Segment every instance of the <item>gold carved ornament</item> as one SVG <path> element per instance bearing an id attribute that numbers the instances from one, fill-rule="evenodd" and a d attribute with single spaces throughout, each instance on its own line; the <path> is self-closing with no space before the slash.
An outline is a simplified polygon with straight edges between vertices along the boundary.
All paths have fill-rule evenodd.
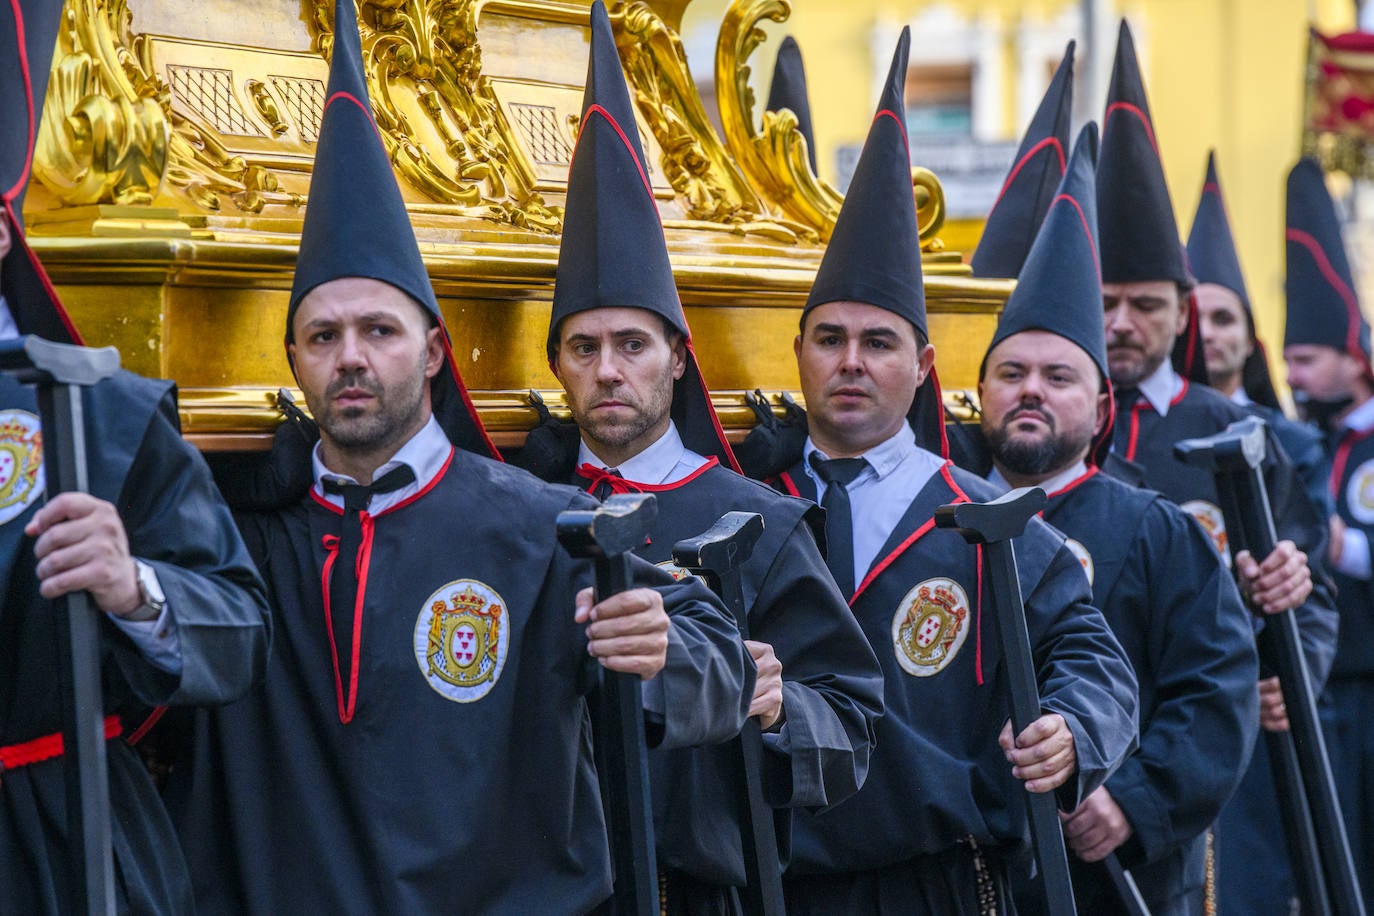
<path id="1" fill-rule="evenodd" d="M 828 241 L 844 197 L 811 170 L 805 140 L 797 127 L 797 118 L 792 111 L 764 112 L 761 133 L 756 127 L 754 94 L 749 82 L 751 71 L 748 61 L 767 36 L 758 24 L 766 19 L 780 23 L 787 20 L 792 9 L 789 0 L 733 0 L 725 15 L 717 42 L 715 65 L 717 99 L 727 147 L 752 185 L 786 218 L 806 226 Z M 937 235 L 945 219 L 944 191 L 937 177 L 925 168 L 913 167 L 912 177 L 919 232 L 923 251 L 939 251 L 944 247 Z"/>
<path id="2" fill-rule="evenodd" d="M 726 225 L 735 231 L 765 236 L 788 244 L 803 238 L 814 242 L 817 236 L 805 226 L 777 219 L 735 166 L 706 115 L 689 68 L 679 35 L 643 0 L 617 0 L 609 11 L 628 85 L 642 116 L 662 151 L 661 168 L 691 220 Z"/>
<path id="3" fill-rule="evenodd" d="M 171 135 L 162 88 L 146 78 L 125 44 L 130 17 L 124 0 L 72 0 L 64 13 L 45 105 L 45 115 L 37 138 L 34 169 L 37 176 L 67 203 L 77 205 L 100 203 L 143 206 L 152 202 L 167 175 Z"/>
<path id="4" fill-rule="evenodd" d="M 520 145 L 502 111 L 488 76 L 484 76 L 476 23 L 478 0 L 362 0 L 358 3 L 364 64 L 375 118 L 389 156 L 404 179 L 436 201 L 459 206 L 468 215 L 496 219 L 539 232 L 561 231 L 562 208 L 548 206 L 534 189 L 535 175 L 521 158 L 510 154 Z M 332 46 L 333 0 L 313 0 L 313 27 L 318 48 L 328 57 Z M 421 118 L 442 144 L 442 153 L 430 150 L 417 140 L 412 120 Z"/>

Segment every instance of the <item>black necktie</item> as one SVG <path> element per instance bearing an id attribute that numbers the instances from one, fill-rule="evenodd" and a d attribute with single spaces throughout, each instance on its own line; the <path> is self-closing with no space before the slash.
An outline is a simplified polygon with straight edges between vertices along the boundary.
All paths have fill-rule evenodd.
<path id="1" fill-rule="evenodd" d="M 338 548 L 330 578 L 330 609 L 336 661 L 338 668 L 341 688 L 347 694 L 345 701 L 350 719 L 356 693 L 344 685 L 352 685 L 351 663 L 357 610 L 355 606 L 359 586 L 357 574 L 358 555 L 362 542 L 361 513 L 367 509 L 374 495 L 395 491 L 415 482 L 415 474 L 409 466 L 402 464 L 377 479 L 370 485 L 350 484 L 327 478 L 321 482 L 326 494 L 341 496 L 345 503 Z"/>
<path id="2" fill-rule="evenodd" d="M 1131 422 L 1131 413 L 1141 396 L 1139 388 L 1135 387 L 1122 387 L 1114 389 L 1115 411 L 1115 422 L 1113 436 L 1113 449 L 1120 457 L 1129 459 L 1128 451 Z"/>
<path id="3" fill-rule="evenodd" d="M 852 596 L 855 588 L 854 574 L 853 527 L 851 505 L 847 487 L 869 464 L 864 458 L 850 458 L 827 460 L 814 451 L 809 458 L 813 470 L 827 485 L 821 502 L 826 518 L 827 563 L 837 584 L 846 599 Z"/>

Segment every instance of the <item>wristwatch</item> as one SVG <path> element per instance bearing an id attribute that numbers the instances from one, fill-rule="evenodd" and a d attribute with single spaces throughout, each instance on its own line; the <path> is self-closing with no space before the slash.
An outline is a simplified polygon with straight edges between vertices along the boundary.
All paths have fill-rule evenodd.
<path id="1" fill-rule="evenodd" d="M 131 621 L 150 621 L 158 619 L 165 609 L 166 599 L 152 566 L 136 558 L 137 581 L 142 602 L 137 608 L 123 619 Z"/>

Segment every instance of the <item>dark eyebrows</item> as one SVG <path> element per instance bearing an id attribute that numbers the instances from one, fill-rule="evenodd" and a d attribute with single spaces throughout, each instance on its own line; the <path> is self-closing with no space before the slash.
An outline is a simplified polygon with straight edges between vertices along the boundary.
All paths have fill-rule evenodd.
<path id="1" fill-rule="evenodd" d="M 862 339 L 873 339 L 898 340 L 900 336 L 895 329 L 882 325 L 862 328 L 857 335 Z M 850 330 L 842 325 L 822 322 L 813 325 L 813 333 L 820 335 L 832 335 L 849 336 Z"/>
<path id="2" fill-rule="evenodd" d="M 1026 372 L 1030 368 L 1027 362 L 1013 358 L 1005 358 L 998 361 L 993 368 L 998 370 L 1006 368 Z M 1039 367 L 1044 371 L 1064 372 L 1077 376 L 1079 371 L 1069 363 L 1052 363 Z"/>
<path id="3" fill-rule="evenodd" d="M 1146 308 L 1156 308 L 1168 305 L 1168 300 L 1161 296 L 1145 295 L 1128 297 L 1128 302 L 1135 307 Z"/>
<path id="4" fill-rule="evenodd" d="M 653 332 L 642 328 L 631 327 L 614 331 L 610 334 L 613 339 L 620 340 L 639 338 L 649 338 L 653 336 Z M 570 345 L 580 343 L 596 342 L 600 339 L 599 335 L 584 333 L 572 333 L 563 342 Z"/>

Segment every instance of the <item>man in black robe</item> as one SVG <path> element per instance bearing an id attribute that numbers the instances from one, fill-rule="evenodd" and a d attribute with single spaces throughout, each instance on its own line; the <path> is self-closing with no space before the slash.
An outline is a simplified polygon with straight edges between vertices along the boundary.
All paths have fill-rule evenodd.
<path id="1" fill-rule="evenodd" d="M 1194 280 L 1185 263 L 1130 30 L 1123 20 L 1110 86 L 1097 179 L 1105 325 L 1108 360 L 1115 401 L 1114 457 L 1138 464 L 1139 481 L 1169 497 L 1197 519 L 1228 563 L 1232 562 L 1211 471 L 1177 461 L 1172 450 L 1179 440 L 1211 435 L 1249 414 L 1206 385 L 1206 369 L 1197 333 Z M 1259 563 L 1264 575 L 1282 576 L 1292 593 L 1306 592 L 1312 579 L 1306 556 L 1321 557 L 1326 533 L 1287 457 L 1271 435 L 1271 457 L 1265 472 L 1281 541 L 1273 553 Z M 1319 566 L 1317 590 L 1324 594 L 1324 579 Z"/>
<path id="2" fill-rule="evenodd" d="M 1374 576 L 1370 550 L 1374 540 L 1374 372 L 1371 367 L 1370 327 L 1363 316 L 1342 239 L 1340 224 L 1318 163 L 1303 158 L 1289 174 L 1287 192 L 1287 315 L 1284 348 L 1289 383 L 1302 413 L 1323 432 L 1327 455 L 1327 478 L 1336 513 L 1330 517 L 1330 559 L 1335 581 L 1341 627 L 1335 657 L 1321 702 L 1323 726 L 1359 881 L 1367 895 L 1374 887 L 1374 742 L 1366 720 L 1374 699 Z"/>
<path id="3" fill-rule="evenodd" d="M 732 622 L 700 582 L 632 589 L 592 605 L 589 565 L 568 556 L 555 539 L 557 512 L 596 504 L 575 488 L 550 486 L 479 453 L 494 454 L 465 393 L 397 185 L 368 109 L 354 3 L 342 0 L 336 8 L 331 76 L 286 331 L 287 353 L 320 430 L 309 494 L 279 510 L 245 515 L 240 523 L 279 610 L 277 646 L 263 687 L 235 705 L 196 716 L 191 754 L 174 773 L 168 796 L 195 879 L 199 912 L 278 914 L 303 911 L 433 913 L 587 912 L 604 902 L 611 890 L 610 864 L 585 699 L 601 667 L 642 676 L 648 740 L 670 746 L 719 742 L 738 732 L 748 707 L 754 671 Z"/>
<path id="4" fill-rule="evenodd" d="M 758 512 L 765 518 L 764 533 L 741 572 L 751 638 L 746 644 L 759 670 L 750 711 L 764 731 L 763 781 L 766 799 L 777 808 L 825 808 L 850 797 L 865 780 L 875 724 L 882 710 L 882 675 L 875 656 L 835 585 L 810 531 L 816 505 L 782 495 L 739 474 L 701 375 L 676 287 L 652 190 L 641 180 L 643 155 L 609 22 L 594 18 L 591 67 L 581 132 L 570 173 L 563 239 L 548 338 L 548 357 L 581 432 L 573 482 L 596 493 L 653 492 L 660 510 L 640 557 L 669 566 L 675 542 L 702 533 L 729 511 Z M 650 757 L 659 867 L 665 872 L 667 913 L 738 913 L 746 869 L 740 835 L 740 777 L 727 746 L 655 751 Z M 776 821 L 785 856 L 789 819 L 780 811 Z"/>
<path id="5" fill-rule="evenodd" d="M 1210 385 L 1248 412 L 1265 420 L 1304 483 L 1305 492 L 1321 518 L 1333 512 L 1326 479 L 1328 468 L 1320 434 L 1313 427 L 1290 420 L 1283 413 L 1270 377 L 1265 351 L 1255 331 L 1255 323 L 1231 230 L 1214 155 L 1209 153 L 1205 182 L 1187 244 L 1188 265 L 1195 278 L 1200 337 Z M 1259 912 L 1279 900 L 1296 900 L 1296 890 L 1268 753 L 1259 748 L 1239 788 L 1218 819 L 1215 847 L 1218 904 L 1226 911 Z M 1321 691 L 1335 656 L 1338 617 L 1335 608 L 1320 595 L 1299 608 L 1299 625 L 1314 692 Z M 1277 676 L 1261 680 L 1261 727 L 1272 732 L 1289 729 Z"/>
<path id="6" fill-rule="evenodd" d="M 1127 470 L 1132 479 L 1164 494 L 1201 523 L 1228 564 L 1232 561 L 1212 471 L 1177 461 L 1172 452 L 1177 441 L 1213 435 L 1251 412 L 1207 386 L 1206 363 L 1198 328 L 1194 278 L 1184 258 L 1130 31 L 1123 21 L 1110 87 L 1097 180 L 1107 355 L 1116 407 L 1113 458 L 1137 463 Z M 1264 473 L 1280 541 L 1268 558 L 1235 557 L 1237 571 L 1250 576 L 1257 564 L 1262 590 L 1274 597 L 1274 606 L 1293 606 L 1307 652 L 1319 674 L 1329 663 L 1332 628 L 1330 583 L 1324 568 L 1326 527 L 1272 429 Z M 1282 697 L 1268 678 L 1260 687 L 1262 716 L 1276 726 L 1282 721 Z M 1107 467 L 1119 472 L 1123 464 L 1115 462 Z"/>
<path id="7" fill-rule="evenodd" d="M 811 426 L 804 462 L 783 475 L 779 485 L 809 497 L 822 496 L 827 509 L 828 560 L 885 672 L 885 706 L 867 782 L 854 797 L 820 814 L 797 814 L 786 890 L 792 914 L 855 912 L 938 913 L 1009 911 L 1009 860 L 1026 852 L 1029 832 L 1021 792 L 1058 791 L 1069 808 L 1096 789 L 1134 746 L 1136 684 L 1122 649 L 1091 602 L 1086 578 L 1061 537 L 1035 519 L 1017 542 L 1018 567 L 1045 714 L 1014 737 L 1009 721 L 1009 689 L 1002 651 L 983 621 L 992 611 L 981 571 L 981 553 L 953 532 L 934 528 L 933 512 L 944 503 L 992 498 L 995 488 L 945 461 L 939 388 L 929 347 L 905 126 L 901 116 L 909 34 L 904 30 L 871 130 L 802 318 L 795 348 Z"/>
<path id="8" fill-rule="evenodd" d="M 1257 659 L 1250 621 L 1234 582 L 1198 525 L 1159 493 L 1133 487 L 1099 472 L 1093 446 L 1109 440 L 1112 403 L 1100 309 L 1094 188 L 1095 124 L 1085 128 L 1017 284 L 1002 313 L 979 376 L 982 425 L 992 467 L 976 469 L 1003 487 L 1041 486 L 1050 496 L 1043 519 L 1064 533 L 1088 575 L 1094 598 L 1127 653 L 1140 683 L 1140 746 L 1103 785 L 1063 815 L 1077 906 L 1084 914 L 1120 911 L 1123 903 L 1099 862 L 1114 854 L 1132 873 L 1154 915 L 1201 913 L 1206 830 L 1240 781 L 1258 729 Z M 1025 892 L 1017 904 L 1030 913 L 1039 897 Z"/>
<path id="9" fill-rule="evenodd" d="M 121 373 L 82 392 L 89 456 L 89 494 L 67 493 L 45 503 L 41 437 L 34 391 L 0 374 L 0 913 L 68 913 L 73 875 L 67 824 L 57 625 L 52 598 L 86 589 L 103 621 L 100 628 L 116 903 L 121 912 L 188 912 L 192 907 L 190 882 L 171 822 L 134 745 L 152 707 L 228 702 L 244 694 L 266 665 L 269 628 L 264 590 L 199 453 L 181 438 L 172 384 Z M 72 345 L 81 341 L 24 235 L 19 214 L 62 4 L 23 2 L 0 28 L 0 175 L 0 341 L 31 334 Z"/>

